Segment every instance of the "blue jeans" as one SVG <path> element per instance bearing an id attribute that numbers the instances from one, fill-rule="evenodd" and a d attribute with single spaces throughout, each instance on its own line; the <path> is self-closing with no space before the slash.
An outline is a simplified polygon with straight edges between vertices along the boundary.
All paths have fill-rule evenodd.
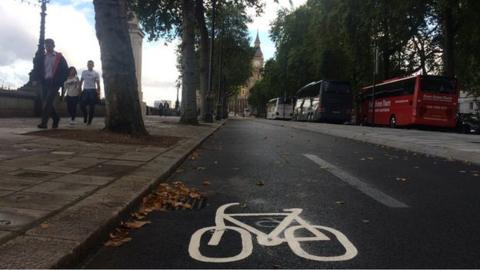
<path id="1" fill-rule="evenodd" d="M 95 109 L 95 105 L 98 103 L 96 89 L 85 89 L 82 93 L 81 100 L 81 109 L 83 114 L 84 120 L 84 122 L 89 124 L 92 122 L 94 115 Z M 87 105 L 89 106 L 88 115 L 87 114 Z"/>
<path id="2" fill-rule="evenodd" d="M 78 100 L 79 102 L 79 97 L 77 96 L 66 96 L 66 99 L 68 112 L 71 118 L 71 120 L 75 120 L 77 108 Z"/>

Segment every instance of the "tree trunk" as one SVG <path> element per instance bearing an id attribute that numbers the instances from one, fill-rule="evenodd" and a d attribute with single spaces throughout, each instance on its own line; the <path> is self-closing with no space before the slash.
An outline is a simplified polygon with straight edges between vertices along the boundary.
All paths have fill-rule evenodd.
<path id="1" fill-rule="evenodd" d="M 209 70 L 209 52 L 210 48 L 209 43 L 209 36 L 205 20 L 204 0 L 196 0 L 195 14 L 197 25 L 199 31 L 200 37 L 199 55 L 200 85 L 200 103 L 201 117 L 205 122 L 206 118 L 206 114 L 210 108 L 208 108 L 207 95 L 208 90 Z"/>
<path id="2" fill-rule="evenodd" d="M 186 124 L 198 124 L 197 115 L 195 79 L 195 61 L 194 40 L 195 36 L 194 31 L 195 24 L 194 17 L 195 13 L 193 0 L 182 0 L 182 19 L 183 17 L 182 26 L 182 113 L 180 122 Z"/>
<path id="3" fill-rule="evenodd" d="M 454 48 L 455 30 L 455 26 L 453 14 L 453 6 L 455 1 L 447 1 L 443 10 L 443 44 L 444 50 L 443 54 L 444 68 L 444 75 L 450 77 L 455 77 L 455 66 L 454 59 L 455 55 Z"/>
<path id="4" fill-rule="evenodd" d="M 127 4 L 126 0 L 94 0 L 96 34 L 100 45 L 103 76 L 105 88 L 106 102 L 106 109 L 105 128 L 110 131 L 135 135 L 146 135 L 147 133 L 143 121 L 139 98 L 134 58 L 132 50 L 127 21 Z"/>

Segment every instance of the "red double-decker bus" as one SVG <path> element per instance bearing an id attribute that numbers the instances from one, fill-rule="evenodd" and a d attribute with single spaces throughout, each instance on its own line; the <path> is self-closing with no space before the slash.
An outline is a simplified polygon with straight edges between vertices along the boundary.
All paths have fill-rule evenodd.
<path id="1" fill-rule="evenodd" d="M 391 79 L 372 86 L 362 88 L 360 95 L 360 118 L 364 124 L 387 125 L 391 127 L 415 125 L 454 128 L 456 124 L 458 98 L 457 83 L 456 79 L 438 76 L 433 76 L 419 75 L 410 77 Z"/>

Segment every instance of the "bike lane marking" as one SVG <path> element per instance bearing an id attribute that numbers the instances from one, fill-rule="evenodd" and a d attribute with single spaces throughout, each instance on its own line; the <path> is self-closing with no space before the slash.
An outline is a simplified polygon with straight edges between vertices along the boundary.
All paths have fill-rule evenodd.
<path id="1" fill-rule="evenodd" d="M 226 263 L 243 260 L 251 255 L 253 250 L 253 244 L 252 235 L 256 237 L 257 243 L 262 246 L 277 246 L 286 242 L 295 255 L 309 260 L 329 262 L 352 260 L 359 252 L 343 233 L 333 228 L 310 224 L 299 216 L 303 210 L 299 208 L 283 209 L 284 212 L 276 213 L 224 213 L 228 207 L 239 205 L 239 203 L 230 203 L 222 206 L 217 209 L 214 226 L 201 228 L 194 233 L 191 238 L 188 250 L 190 257 L 201 262 L 214 263 Z M 221 242 L 222 235 L 228 230 L 236 231 L 241 237 L 242 249 L 237 255 L 229 257 L 211 257 L 203 255 L 200 250 L 202 235 L 211 233 L 208 243 L 209 246 L 218 246 Z M 324 241 L 329 241 L 336 240 L 342 245 L 345 250 L 344 254 L 329 256 L 323 256 L 311 254 L 302 248 L 301 242 Z M 242 217 L 267 216 L 283 216 L 284 220 L 280 221 L 273 231 L 268 234 L 260 231 L 251 226 L 241 222 L 232 217 Z M 294 232 L 300 229 L 305 229 L 311 232 L 315 236 L 305 237 L 296 237 Z M 327 231 L 335 236 L 331 239 L 320 230 Z M 224 221 L 228 221 L 237 226 L 227 226 Z M 285 239 L 278 236 L 284 231 Z M 295 220 L 299 225 L 291 225 Z"/>
<path id="2" fill-rule="evenodd" d="M 305 157 L 312 161 L 326 170 L 330 173 L 358 190 L 368 196 L 380 203 L 388 207 L 395 208 L 408 208 L 408 205 L 394 198 L 371 186 L 360 179 L 346 172 L 313 154 L 304 154 Z"/>

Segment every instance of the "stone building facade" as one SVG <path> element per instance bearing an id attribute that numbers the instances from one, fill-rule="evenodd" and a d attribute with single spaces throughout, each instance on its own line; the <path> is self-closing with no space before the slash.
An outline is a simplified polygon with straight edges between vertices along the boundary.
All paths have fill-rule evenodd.
<path id="1" fill-rule="evenodd" d="M 142 81 L 142 49 L 143 43 L 144 33 L 139 26 L 139 22 L 136 16 L 133 16 L 129 23 L 128 22 L 129 27 L 129 31 L 131 42 L 133 52 L 134 56 L 137 80 L 138 84 L 138 88 L 139 98 L 142 110 L 142 114 L 146 116 L 146 104 L 143 100 Z"/>
<path id="2" fill-rule="evenodd" d="M 230 102 L 229 111 L 234 113 L 236 115 L 249 116 L 252 110 L 248 103 L 248 98 L 250 95 L 250 91 L 256 83 L 258 81 L 262 78 L 261 74 L 264 64 L 264 58 L 263 53 L 261 49 L 261 44 L 258 32 L 256 38 L 254 45 L 255 52 L 254 56 L 252 60 L 252 76 L 246 81 L 245 85 L 241 88 L 240 92 L 234 100 Z"/>

